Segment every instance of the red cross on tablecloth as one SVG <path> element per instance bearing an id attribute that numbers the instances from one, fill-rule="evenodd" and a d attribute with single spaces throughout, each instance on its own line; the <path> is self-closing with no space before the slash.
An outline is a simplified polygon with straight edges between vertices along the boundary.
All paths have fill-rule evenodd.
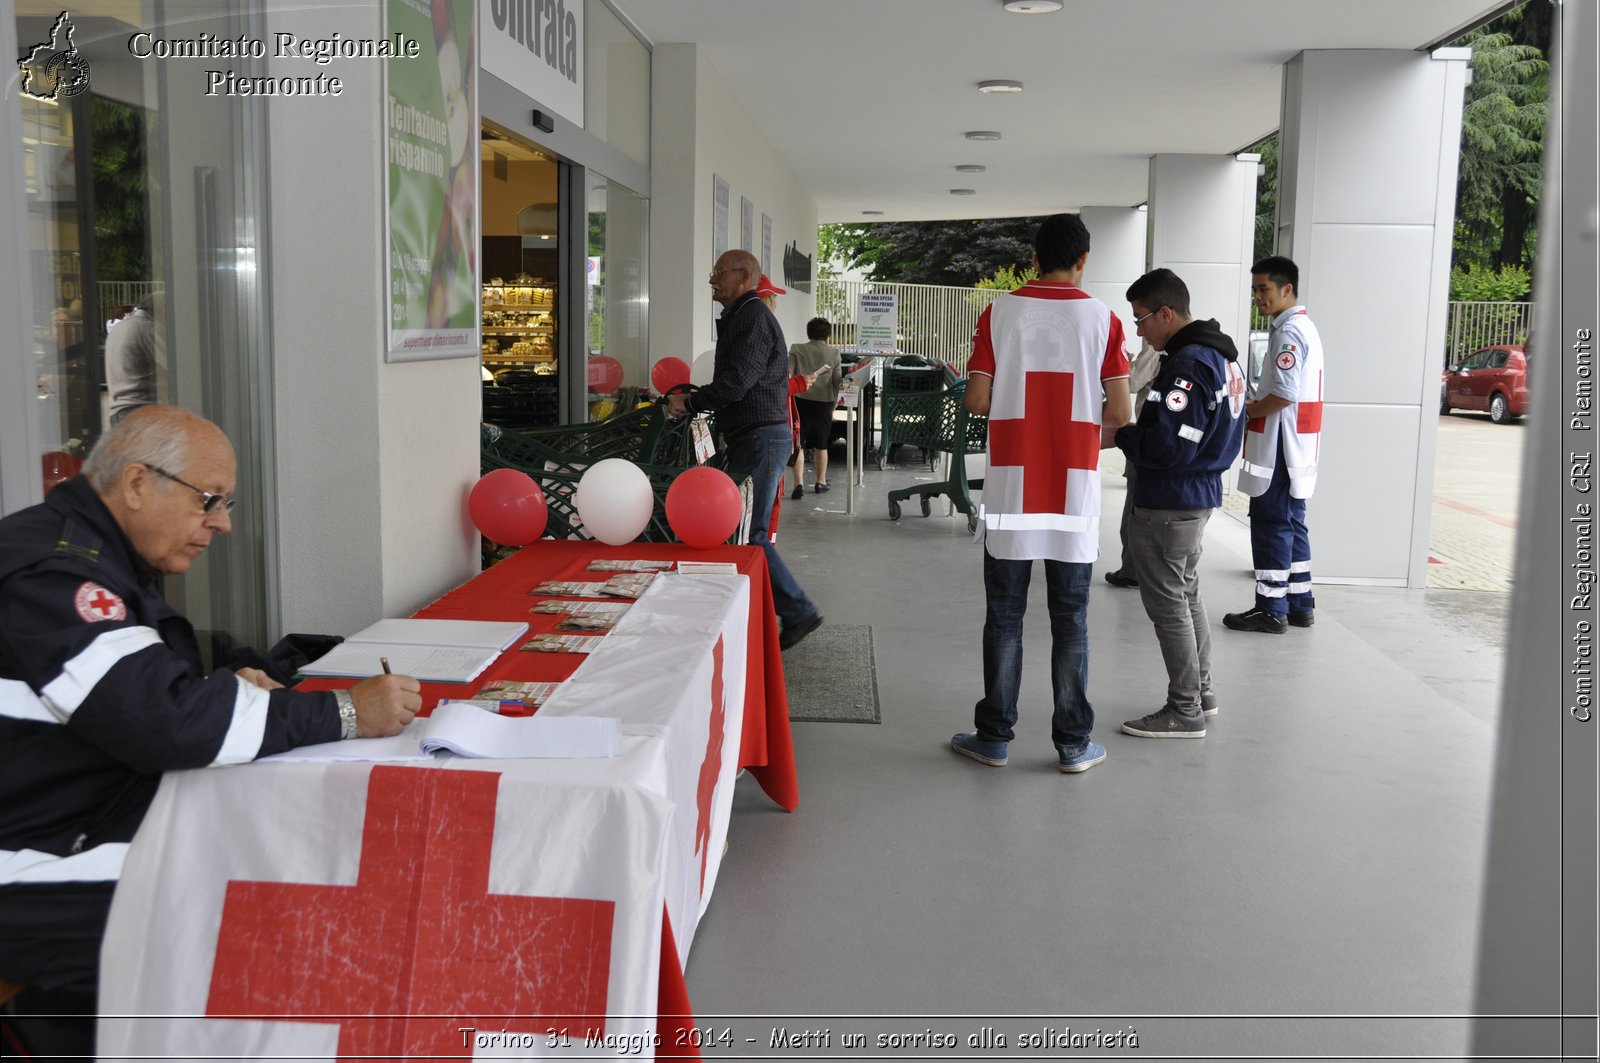
<path id="1" fill-rule="evenodd" d="M 714 793 L 721 770 L 726 718 L 723 669 L 724 661 L 724 641 L 720 635 L 713 649 L 713 672 L 711 688 L 711 709 L 708 741 L 699 776 L 697 792 L 698 819 L 695 840 L 695 851 L 700 857 L 700 888 L 703 895 L 706 870 L 712 831 L 712 810 Z"/>
<path id="2" fill-rule="evenodd" d="M 1027 513 L 1062 513 L 1065 500 L 1068 469 L 1094 470 L 1099 467 L 1100 425 L 1072 420 L 1075 374 L 1068 372 L 1025 372 L 1025 411 L 1021 419 L 988 420 L 990 466 L 1021 466 L 1023 470 L 1022 512 Z"/>
<path id="3" fill-rule="evenodd" d="M 353 887 L 246 881 L 228 883 L 206 1014 L 339 1023 L 338 1058 L 472 1058 L 462 1027 L 540 1034 L 567 1025 L 575 1034 L 605 1025 L 614 902 L 487 893 L 499 773 L 379 767 L 371 770 L 357 883 Z"/>

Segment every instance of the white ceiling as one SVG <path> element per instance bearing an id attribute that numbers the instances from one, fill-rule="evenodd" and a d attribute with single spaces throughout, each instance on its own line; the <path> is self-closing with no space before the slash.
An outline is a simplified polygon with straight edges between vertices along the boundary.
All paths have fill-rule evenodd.
<path id="1" fill-rule="evenodd" d="M 1234 153 L 1273 131 L 1278 125 L 1282 63 L 1306 49 L 1416 49 L 1438 45 L 1507 5 L 1505 0 L 1068 0 L 1060 12 L 1032 15 L 1008 14 L 999 0 L 611 0 L 652 44 L 695 41 L 817 203 L 821 221 L 921 220 L 1039 215 L 1087 206 L 1135 205 L 1147 199 L 1147 159 L 1154 153 Z M 975 87 L 981 79 L 1022 80 L 1020 95 L 983 95 Z M 998 130 L 1000 142 L 972 143 L 961 136 L 966 130 Z M 957 174 L 956 164 L 986 164 L 984 174 Z M 976 189 L 975 196 L 950 195 L 957 187 Z M 863 210 L 883 210 L 883 218 L 863 218 Z"/>

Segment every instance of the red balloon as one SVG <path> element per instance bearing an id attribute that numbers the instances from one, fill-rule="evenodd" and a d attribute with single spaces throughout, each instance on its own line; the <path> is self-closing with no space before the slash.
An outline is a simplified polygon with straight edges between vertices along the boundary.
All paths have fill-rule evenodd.
<path id="1" fill-rule="evenodd" d="M 690 365 L 682 359 L 672 355 L 658 360 L 652 368 L 651 377 L 652 384 L 657 392 L 665 394 L 674 387 L 690 383 Z"/>
<path id="2" fill-rule="evenodd" d="M 76 476 L 81 470 L 83 462 L 80 457 L 61 451 L 53 451 L 42 454 L 42 468 L 43 490 L 46 495 L 55 486 Z"/>
<path id="3" fill-rule="evenodd" d="M 743 510 L 739 489 L 728 475 L 720 470 L 708 467 L 694 467 L 684 471 L 673 480 L 665 499 L 665 511 L 671 528 L 681 542 L 692 547 L 703 549 L 723 544 L 739 527 Z"/>
<path id="4" fill-rule="evenodd" d="M 597 355 L 588 359 L 587 368 L 587 382 L 589 390 L 597 394 L 614 394 L 621 388 L 623 379 L 623 366 L 616 358 L 605 355 Z"/>
<path id="5" fill-rule="evenodd" d="M 547 524 L 548 508 L 542 491 L 536 482 L 525 473 L 510 469 L 496 469 L 484 475 L 473 487 L 469 496 L 469 511 L 475 527 L 490 540 L 503 546 L 521 546 L 540 538 Z"/>

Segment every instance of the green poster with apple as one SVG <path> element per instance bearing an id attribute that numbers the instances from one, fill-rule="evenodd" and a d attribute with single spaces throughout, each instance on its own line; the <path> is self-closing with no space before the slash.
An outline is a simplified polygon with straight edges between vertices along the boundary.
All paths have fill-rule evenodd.
<path id="1" fill-rule="evenodd" d="M 387 60 L 384 108 L 386 167 L 388 302 L 387 357 L 391 362 L 478 354 L 478 152 L 476 148 L 476 18 L 471 0 L 387 0 L 387 33 L 420 42 L 418 57 Z"/>

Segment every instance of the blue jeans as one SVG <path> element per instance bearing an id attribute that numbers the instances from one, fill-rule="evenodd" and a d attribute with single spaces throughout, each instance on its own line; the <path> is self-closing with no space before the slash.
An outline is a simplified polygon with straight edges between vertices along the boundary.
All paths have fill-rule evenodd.
<path id="1" fill-rule="evenodd" d="M 974 708 L 975 731 L 982 740 L 1008 742 L 1013 739 L 1022 666 L 1022 633 L 1033 560 L 999 560 L 984 550 L 984 573 L 987 607 L 983 635 L 984 698 Z M 1092 564 L 1044 560 L 1052 638 L 1051 672 L 1054 701 L 1051 736 L 1058 749 L 1077 752 L 1089 739 L 1095 715 L 1087 697 L 1088 643 L 1086 619 Z"/>
<path id="2" fill-rule="evenodd" d="M 728 440 L 725 470 L 737 485 L 747 476 L 753 480 L 752 512 L 750 542 L 761 547 L 765 553 L 776 612 L 784 626 L 816 613 L 816 608 L 791 574 L 769 537 L 771 514 L 785 467 L 793 450 L 793 439 L 789 424 L 756 427 Z"/>
<path id="3" fill-rule="evenodd" d="M 1281 618 L 1289 613 L 1314 610 L 1308 529 L 1305 522 L 1306 500 L 1292 497 L 1288 472 L 1280 453 L 1268 490 L 1250 500 L 1249 509 L 1253 562 L 1256 573 L 1256 607 Z"/>

